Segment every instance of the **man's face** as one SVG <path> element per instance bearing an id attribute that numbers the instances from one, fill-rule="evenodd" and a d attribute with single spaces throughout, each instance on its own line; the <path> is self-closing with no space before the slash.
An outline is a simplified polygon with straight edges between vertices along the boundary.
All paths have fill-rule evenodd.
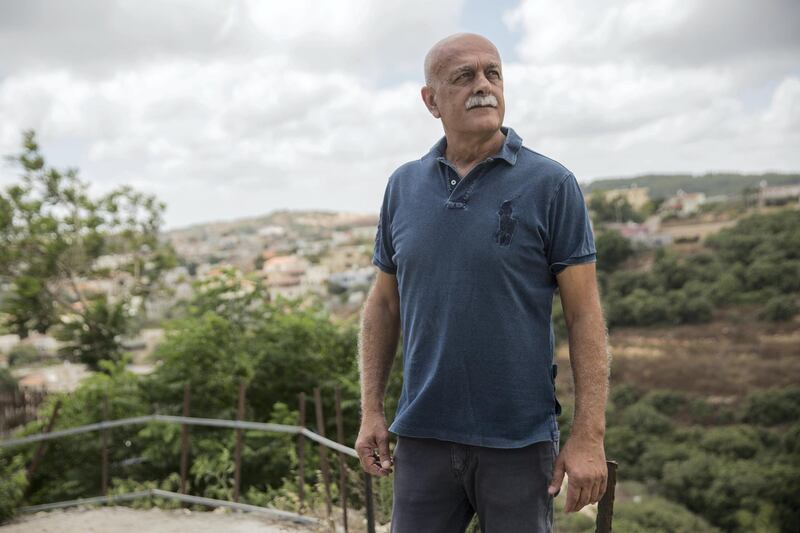
<path id="1" fill-rule="evenodd" d="M 484 39 L 468 36 L 447 44 L 440 52 L 434 70 L 431 86 L 423 88 L 423 99 L 434 117 L 441 118 L 446 132 L 467 134 L 474 133 L 491 133 L 497 131 L 503 123 L 504 113 L 503 84 L 501 64 L 500 59 L 494 47 Z"/>

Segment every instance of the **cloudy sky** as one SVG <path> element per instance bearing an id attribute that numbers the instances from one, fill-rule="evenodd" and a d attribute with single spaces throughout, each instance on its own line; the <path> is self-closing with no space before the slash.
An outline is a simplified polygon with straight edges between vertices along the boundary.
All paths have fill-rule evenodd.
<path id="1" fill-rule="evenodd" d="M 55 165 L 77 167 L 97 194 L 127 183 L 167 202 L 166 227 L 175 228 L 196 222 L 265 214 L 273 209 L 317 208 L 377 213 L 388 174 L 402 162 L 420 157 L 442 134 L 441 125 L 427 113 L 419 97 L 423 56 L 432 43 L 457 30 L 482 33 L 497 43 L 504 61 L 507 108 L 506 123 L 522 136 L 527 146 L 563 162 L 582 181 L 652 172 L 761 171 L 800 171 L 800 1 L 788 0 L 506 0 L 491 2 L 472 0 L 338 0 L 334 1 L 178 0 L 147 2 L 131 0 L 8 0 L 0 5 L 0 155 L 18 152 L 22 129 L 36 129 L 46 157 Z M 15 181 L 18 172 L 7 164 L 0 169 L 0 187 Z"/>

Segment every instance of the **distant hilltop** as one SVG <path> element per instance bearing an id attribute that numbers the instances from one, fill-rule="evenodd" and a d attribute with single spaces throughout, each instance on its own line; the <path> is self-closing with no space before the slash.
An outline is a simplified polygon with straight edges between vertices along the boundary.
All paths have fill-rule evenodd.
<path id="1" fill-rule="evenodd" d="M 178 237 L 196 234 L 214 234 L 218 235 L 247 234 L 262 232 L 266 229 L 277 227 L 294 228 L 302 231 L 331 230 L 344 229 L 356 226 L 377 225 L 378 219 L 378 213 L 358 213 L 340 212 L 332 210 L 277 210 L 264 215 L 230 220 L 204 222 L 165 231 L 166 236 Z"/>
<path id="2" fill-rule="evenodd" d="M 703 193 L 708 196 L 728 195 L 737 194 L 749 189 L 759 188 L 764 181 L 769 186 L 778 186 L 796 184 L 800 184 L 800 173 L 774 173 L 752 174 L 728 173 L 708 173 L 700 175 L 680 174 L 663 175 L 655 174 L 624 178 L 601 178 L 581 186 L 587 196 L 595 191 L 602 191 L 635 187 L 647 188 L 649 198 L 667 198 L 674 195 L 679 190 L 689 193 Z"/>

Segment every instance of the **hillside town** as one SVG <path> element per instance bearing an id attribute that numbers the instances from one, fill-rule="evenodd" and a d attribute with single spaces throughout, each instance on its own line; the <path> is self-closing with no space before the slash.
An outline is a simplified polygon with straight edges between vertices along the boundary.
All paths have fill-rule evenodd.
<path id="1" fill-rule="evenodd" d="M 164 334 L 158 324 L 169 317 L 175 304 L 192 299 L 197 281 L 212 279 L 228 270 L 236 271 L 245 286 L 261 281 L 271 299 L 318 299 L 333 317 L 346 318 L 358 313 L 376 273 L 371 260 L 379 215 L 313 211 L 279 211 L 260 218 L 203 224 L 165 232 L 163 237 L 175 250 L 179 264 L 163 273 L 163 290 L 140 302 L 149 323 L 122 344 L 134 356 L 130 369 L 138 373 L 148 373 L 154 367 L 148 358 Z M 615 230 L 638 249 L 698 245 L 709 235 L 730 226 L 747 213 L 794 205 L 800 208 L 800 184 L 772 186 L 763 181 L 758 188 L 745 194 L 714 195 L 678 190 L 671 196 L 655 200 L 648 189 L 633 183 L 628 187 L 603 190 L 584 195 L 592 216 L 595 233 Z M 0 335 L 0 365 L 11 366 L 22 387 L 51 390 L 73 390 L 89 373 L 81 364 L 62 362 L 54 364 L 60 342 L 48 335 L 33 333 L 22 341 L 15 335 Z M 117 267 L 125 262 L 126 257 L 104 256 L 97 260 L 97 270 L 109 272 L 106 278 L 76 280 L 78 290 L 85 294 L 104 294 L 111 300 L 128 295 L 134 280 L 130 273 Z M 14 353 L 29 353 L 29 365 L 14 360 Z M 607 217 L 600 216 L 600 203 L 605 203 Z"/>

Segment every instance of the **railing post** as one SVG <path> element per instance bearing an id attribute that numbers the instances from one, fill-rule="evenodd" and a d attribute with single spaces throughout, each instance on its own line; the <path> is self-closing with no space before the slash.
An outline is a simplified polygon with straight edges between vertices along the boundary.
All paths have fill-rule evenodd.
<path id="1" fill-rule="evenodd" d="M 243 438 L 243 432 L 242 428 L 236 428 L 235 460 L 234 485 L 233 500 L 238 504 L 240 495 L 241 473 L 241 461 Z M 239 385 L 238 403 L 237 412 L 237 421 L 241 421 L 244 419 L 246 382 L 241 378 Z"/>
<path id="2" fill-rule="evenodd" d="M 363 473 L 365 484 L 365 499 L 367 518 L 367 529 L 368 533 L 375 533 L 375 523 L 373 499 L 372 482 L 372 478 L 371 474 L 365 472 Z"/>
<path id="3" fill-rule="evenodd" d="M 339 483 L 339 491 L 343 516 L 343 524 L 345 533 L 348 533 L 347 494 L 348 496 L 347 483 L 347 466 L 343 452 L 338 452 L 340 478 Z M 337 439 L 339 443 L 344 444 L 344 438 L 343 421 L 341 409 L 341 387 L 337 384 L 335 388 L 335 402 L 337 433 Z"/>
<path id="4" fill-rule="evenodd" d="M 613 461 L 607 461 L 608 474 L 607 481 L 607 488 L 598 505 L 598 511 L 596 523 L 596 533 L 611 533 L 612 529 L 613 509 L 614 504 L 617 467 L 617 463 Z"/>
<path id="5" fill-rule="evenodd" d="M 102 495 L 106 496 L 108 492 L 109 471 L 108 450 L 108 437 L 109 429 L 106 428 L 101 431 L 101 491 Z M 106 392 L 103 402 L 103 421 L 105 422 L 109 420 L 109 400 L 108 395 Z"/>
<path id="6" fill-rule="evenodd" d="M 180 468 L 181 483 L 180 488 L 180 492 L 183 494 L 187 494 L 186 484 L 187 484 L 188 457 L 189 437 L 189 429 L 187 424 L 182 424 L 181 431 L 181 445 Z M 187 381 L 184 386 L 183 405 L 182 413 L 184 417 L 188 417 L 190 412 L 190 402 L 191 396 L 190 385 Z"/>
<path id="7" fill-rule="evenodd" d="M 301 431 L 298 435 L 297 447 L 298 445 L 298 480 L 299 502 L 299 507 L 298 512 L 302 515 L 304 504 L 304 484 L 305 448 L 305 437 Z M 301 428 L 305 428 L 306 422 L 306 397 L 305 392 L 299 392 L 299 425 Z"/>
<path id="8" fill-rule="evenodd" d="M 332 499 L 330 487 L 330 480 L 326 446 L 320 442 L 319 446 L 320 462 L 325 490 L 327 514 L 329 525 L 333 527 L 332 514 Z M 318 434 L 325 437 L 325 428 L 321 398 L 320 388 L 315 386 L 314 391 L 316 414 Z"/>
<path id="9" fill-rule="evenodd" d="M 42 458 L 47 445 L 47 441 L 39 441 L 27 473 L 27 477 L 29 484 L 30 484 Z M 50 433 L 53 427 L 61 406 L 61 400 L 57 400 L 50 418 L 46 427 L 43 432 L 45 434 Z"/>

